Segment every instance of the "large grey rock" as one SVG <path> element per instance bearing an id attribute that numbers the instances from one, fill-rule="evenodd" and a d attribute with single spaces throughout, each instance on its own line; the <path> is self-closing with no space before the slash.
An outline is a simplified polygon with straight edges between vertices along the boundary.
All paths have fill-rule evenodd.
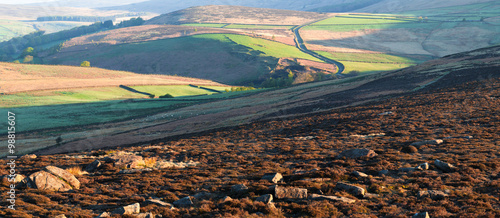
<path id="1" fill-rule="evenodd" d="M 263 202 L 267 204 L 267 203 L 271 203 L 273 199 L 273 196 L 270 194 L 265 194 L 267 195 L 263 195 L 257 198 L 255 201 Z"/>
<path id="2" fill-rule="evenodd" d="M 344 190 L 350 193 L 355 195 L 364 196 L 366 192 L 366 191 L 364 188 L 357 186 L 341 182 L 339 182 L 336 184 L 336 188 L 342 190 Z"/>
<path id="3" fill-rule="evenodd" d="M 249 188 L 246 185 L 242 184 L 236 184 L 238 185 L 233 185 L 231 188 L 231 192 L 240 194 L 248 192 Z"/>
<path id="4" fill-rule="evenodd" d="M 274 183 L 277 183 L 283 179 L 283 177 L 281 173 L 267 173 L 269 174 L 265 174 L 262 178 L 262 180 L 267 180 Z"/>
<path id="5" fill-rule="evenodd" d="M 56 176 L 48 172 L 44 171 L 40 171 L 34 173 L 29 176 L 29 180 L 27 183 L 28 187 L 42 190 L 61 191 L 67 191 L 72 190 L 72 187 L 66 182 L 60 179 Z"/>
<path id="6" fill-rule="evenodd" d="M 292 187 L 286 187 L 276 186 L 275 189 L 275 197 L 278 199 L 303 199 L 307 198 L 307 189 Z"/>
<path id="7" fill-rule="evenodd" d="M 429 212 L 421 212 L 423 213 L 418 213 L 412 216 L 412 218 L 430 218 L 429 214 L 427 213 Z"/>
<path id="8" fill-rule="evenodd" d="M 96 160 L 86 166 L 84 170 L 88 172 L 93 172 L 95 171 L 102 165 L 100 161 L 98 160 Z"/>
<path id="9" fill-rule="evenodd" d="M 415 142 L 410 145 L 414 146 L 417 147 L 417 148 L 424 145 L 438 145 L 443 143 L 443 140 L 439 139 L 434 139 L 436 140 L 431 140 Z"/>
<path id="10" fill-rule="evenodd" d="M 193 206 L 193 203 L 190 197 L 188 196 L 174 202 L 172 203 L 177 207 L 189 207 Z"/>
<path id="11" fill-rule="evenodd" d="M 327 200 L 337 202 L 342 202 L 351 204 L 356 202 L 356 200 L 344 197 L 328 196 L 320 195 L 316 194 L 312 194 L 310 197 L 310 199 L 315 200 Z"/>
<path id="12" fill-rule="evenodd" d="M 375 152 L 375 151 L 367 149 L 350 149 L 352 150 L 347 150 L 342 152 L 339 156 L 342 157 L 351 158 L 355 159 L 356 158 L 368 157 L 369 158 L 377 156 L 377 155 Z"/>
<path id="13" fill-rule="evenodd" d="M 106 161 L 110 161 L 113 162 L 116 167 L 121 168 L 133 169 L 142 168 L 145 164 L 144 160 L 142 156 L 135 155 L 129 153 L 119 152 L 111 155 L 106 158 Z"/>
<path id="14" fill-rule="evenodd" d="M 140 213 L 140 204 L 138 203 L 137 203 L 130 205 L 121 207 L 117 209 L 112 212 L 114 214 L 127 215 L 136 214 Z"/>
<path id="15" fill-rule="evenodd" d="M 441 200 L 449 196 L 448 195 L 442 191 L 433 190 L 429 190 L 427 191 L 419 191 L 418 196 L 418 197 L 422 198 L 423 197 L 429 197 L 434 200 Z"/>
<path id="16" fill-rule="evenodd" d="M 80 183 L 76 177 L 67 171 L 63 169 L 53 166 L 48 166 L 44 169 L 48 172 L 62 179 L 68 183 L 75 189 L 79 189 L 80 187 Z"/>
<path id="17" fill-rule="evenodd" d="M 451 164 L 441 161 L 437 159 L 436 159 L 434 163 L 437 168 L 442 169 L 440 170 L 447 172 L 451 172 L 455 170 L 453 169 L 457 168 Z"/>

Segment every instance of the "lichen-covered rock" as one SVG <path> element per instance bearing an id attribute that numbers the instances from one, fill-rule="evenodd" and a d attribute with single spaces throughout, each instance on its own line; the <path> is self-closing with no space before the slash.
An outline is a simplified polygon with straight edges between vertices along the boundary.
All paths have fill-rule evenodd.
<path id="1" fill-rule="evenodd" d="M 275 189 L 275 197 L 278 199 L 303 199 L 307 198 L 307 189 L 292 187 L 286 187 L 276 186 Z"/>
<path id="2" fill-rule="evenodd" d="M 27 183 L 28 187 L 34 188 L 42 190 L 61 191 L 67 191 L 72 190 L 72 188 L 69 184 L 58 177 L 48 172 L 44 171 L 40 171 L 34 173 L 29 176 L 29 180 Z"/>
<path id="3" fill-rule="evenodd" d="M 73 175 L 67 171 L 63 169 L 53 166 L 48 166 L 44 168 L 46 169 L 45 170 L 58 177 L 62 179 L 68 183 L 75 189 L 79 189 L 80 187 L 80 183 L 78 179 Z"/>
<path id="4" fill-rule="evenodd" d="M 336 188 L 342 190 L 344 190 L 355 195 L 364 196 L 366 192 L 366 190 L 365 189 L 358 186 L 353 185 L 341 182 L 339 182 L 336 184 Z"/>

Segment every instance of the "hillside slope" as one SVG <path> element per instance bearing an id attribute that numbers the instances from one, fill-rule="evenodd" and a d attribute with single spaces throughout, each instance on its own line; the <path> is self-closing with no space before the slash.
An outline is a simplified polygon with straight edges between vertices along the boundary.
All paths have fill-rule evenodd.
<path id="1" fill-rule="evenodd" d="M 452 0 L 454 1 L 446 0 L 435 0 L 431 1 L 423 0 L 414 0 L 410 1 L 400 0 L 384 0 L 380 2 L 355 11 L 359 12 L 380 13 L 398 13 L 408 11 L 412 11 L 428 9 L 448 7 L 453 6 L 457 6 L 473 4 L 487 2 L 492 2 L 495 0 Z"/>
<path id="2" fill-rule="evenodd" d="M 323 14 L 312 12 L 308 12 L 259 8 L 238 6 L 216 5 L 211 5 L 209 6 L 205 6 L 193 7 L 177 11 L 171 13 L 167 13 L 151 19 L 146 22 L 146 24 L 171 24 L 194 23 L 224 23 L 247 24 L 282 25 L 297 25 L 328 17 L 328 14 Z"/>

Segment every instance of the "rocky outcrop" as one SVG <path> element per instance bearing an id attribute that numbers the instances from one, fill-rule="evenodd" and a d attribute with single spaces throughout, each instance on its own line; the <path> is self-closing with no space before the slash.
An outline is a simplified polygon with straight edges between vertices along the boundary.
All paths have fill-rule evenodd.
<path id="1" fill-rule="evenodd" d="M 51 166 L 45 167 L 45 171 L 41 171 L 33 173 L 29 177 L 24 180 L 27 186 L 31 188 L 34 188 L 42 190 L 63 191 L 68 191 L 74 189 L 80 189 L 80 182 L 71 174 L 65 170 L 57 167 Z"/>
<path id="2" fill-rule="evenodd" d="M 118 152 L 116 153 L 111 155 L 105 158 L 106 161 L 113 162 L 116 167 L 121 168 L 133 169 L 142 168 L 145 164 L 143 157 L 130 153 L 122 152 Z"/>
<path id="3" fill-rule="evenodd" d="M 75 189 L 79 189 L 80 187 L 80 183 L 76 177 L 67 171 L 63 169 L 53 166 L 48 166 L 44 169 L 48 172 L 62 179 L 68 183 Z"/>
<path id="4" fill-rule="evenodd" d="M 267 204 L 272 202 L 273 198 L 274 197 L 270 194 L 265 194 L 267 195 L 263 195 L 257 198 L 255 201 L 262 202 Z"/>
<path id="5" fill-rule="evenodd" d="M 447 194 L 442 191 L 433 190 L 429 190 L 427 191 L 419 191 L 418 196 L 418 197 L 422 198 L 423 197 L 429 197 L 434 200 L 440 200 L 445 198 L 448 197 L 448 194 Z"/>
<path id="6" fill-rule="evenodd" d="M 342 190 L 344 190 L 352 194 L 360 196 L 364 196 L 366 192 L 366 190 L 365 189 L 358 186 L 353 185 L 341 182 L 339 182 L 336 184 L 336 188 Z"/>
<path id="7" fill-rule="evenodd" d="M 140 213 L 140 205 L 139 203 L 135 203 L 130 205 L 121 207 L 113 211 L 112 214 L 127 215 L 137 214 Z"/>

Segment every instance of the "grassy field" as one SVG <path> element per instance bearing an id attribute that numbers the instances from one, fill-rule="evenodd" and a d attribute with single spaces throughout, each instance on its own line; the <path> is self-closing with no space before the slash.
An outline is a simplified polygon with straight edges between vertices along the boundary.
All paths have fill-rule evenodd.
<path id="1" fill-rule="evenodd" d="M 0 42 L 10 40 L 11 38 L 20 36 L 28 34 L 35 31 L 35 30 L 32 25 L 23 22 L 10 20 L 0 20 Z"/>
<path id="2" fill-rule="evenodd" d="M 208 95 L 216 93 L 216 92 L 209 91 L 204 89 L 197 88 L 189 86 L 133 86 L 130 88 L 133 88 L 139 91 L 154 94 L 152 95 L 159 96 L 164 95 L 168 93 L 169 94 L 175 97 L 183 96 L 202 95 Z M 204 86 L 204 87 L 222 91 L 229 88 L 230 90 L 230 87 L 211 86 Z"/>
<path id="3" fill-rule="evenodd" d="M 314 51 L 319 54 L 324 56 L 341 62 L 345 67 L 344 73 L 348 73 L 352 71 L 358 71 L 362 73 L 378 72 L 385 71 L 395 70 L 415 65 L 418 61 L 414 59 L 403 57 L 387 54 L 380 53 L 375 54 L 365 53 L 333 53 L 322 51 Z M 380 62 L 378 63 L 367 63 L 369 62 Z"/>
<path id="4" fill-rule="evenodd" d="M 284 58 L 284 57 L 305 59 L 319 62 L 323 62 L 316 58 L 302 52 L 298 49 L 296 47 L 263 39 L 248 36 L 232 34 L 212 34 L 210 35 L 198 35 L 192 37 L 200 37 L 219 40 L 225 42 L 231 41 L 236 43 L 240 45 L 246 46 L 263 53 L 262 55 L 270 56 L 278 58 Z"/>
<path id="5" fill-rule="evenodd" d="M 181 97 L 173 99 L 148 99 L 103 101 L 99 102 L 55 105 L 27 107 L 7 108 L 0 109 L 0 114 L 9 111 L 16 113 L 16 131 L 21 132 L 38 130 L 50 128 L 76 126 L 103 123 L 113 121 L 128 119 L 141 116 L 150 115 L 200 103 L 254 93 L 260 92 L 264 90 L 252 90 L 248 91 L 232 92 L 209 95 L 189 97 Z M 110 90 L 115 94 L 127 94 L 118 90 Z M 83 98 L 83 93 L 75 93 L 81 96 L 78 98 Z M 0 130 L 0 134 L 5 134 L 6 130 Z"/>
<path id="6" fill-rule="evenodd" d="M 415 18 L 411 18 L 391 16 L 371 15 L 365 14 L 367 15 L 343 15 L 337 16 L 317 22 L 309 26 L 324 25 L 347 25 L 368 24 L 378 24 L 395 23 L 399 23 L 414 22 L 419 21 Z"/>
<path id="7" fill-rule="evenodd" d="M 345 66 L 345 70 L 346 71 L 342 72 L 346 74 L 351 72 L 352 71 L 358 71 L 362 73 L 367 73 L 380 72 L 387 71 L 396 70 L 404 68 L 411 66 L 413 66 L 416 64 L 397 64 L 375 63 L 365 63 L 359 62 L 343 61 L 339 61 Z"/>
<path id="8" fill-rule="evenodd" d="M 233 24 L 226 26 L 223 28 L 234 29 L 290 29 L 294 27 L 295 26 L 287 25 L 262 25 L 244 24 Z"/>

